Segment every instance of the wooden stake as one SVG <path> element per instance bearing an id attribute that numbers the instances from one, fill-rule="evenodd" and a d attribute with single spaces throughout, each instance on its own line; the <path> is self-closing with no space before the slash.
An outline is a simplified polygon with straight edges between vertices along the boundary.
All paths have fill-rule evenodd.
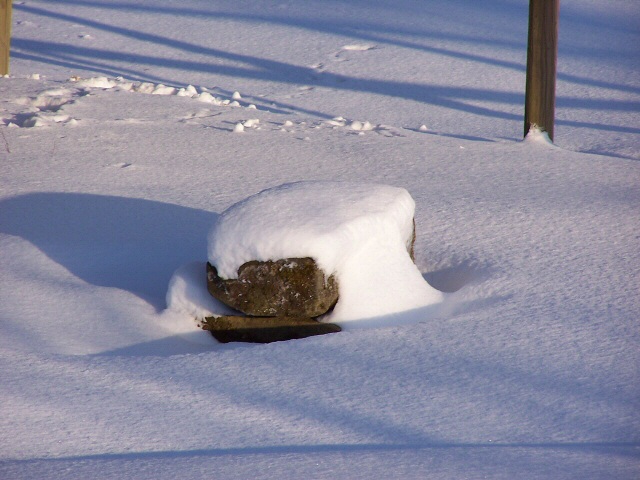
<path id="1" fill-rule="evenodd" d="M 534 125 L 547 133 L 552 141 L 554 132 L 555 96 L 558 35 L 559 0 L 530 0 L 529 7 L 529 21 L 526 83 L 524 137 Z"/>
<path id="2" fill-rule="evenodd" d="M 12 0 L 0 0 L 0 75 L 4 75 L 9 73 L 10 41 L 11 36 L 12 14 Z"/>

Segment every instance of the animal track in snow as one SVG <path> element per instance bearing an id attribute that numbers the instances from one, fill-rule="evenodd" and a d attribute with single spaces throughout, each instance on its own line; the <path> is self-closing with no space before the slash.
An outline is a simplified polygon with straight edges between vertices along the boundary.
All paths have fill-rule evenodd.
<path id="1" fill-rule="evenodd" d="M 54 124 L 77 125 L 78 121 L 68 115 L 61 115 L 55 114 L 67 104 L 75 103 L 75 99 L 88 95 L 92 89 L 112 90 L 110 89 L 155 95 L 187 97 L 206 104 L 229 107 L 243 107 L 248 109 L 257 110 L 256 105 L 252 104 L 243 105 L 239 102 L 242 98 L 239 92 L 235 91 L 231 98 L 222 98 L 215 96 L 207 89 L 203 87 L 197 88 L 191 85 L 181 88 L 148 82 L 130 82 L 121 77 L 113 79 L 101 76 L 84 79 L 75 76 L 68 79 L 75 85 L 73 89 L 63 88 L 46 90 L 34 97 L 19 98 L 14 102 L 25 107 L 25 111 L 17 113 L 10 117 L 2 118 L 2 122 L 8 126 L 15 126 L 25 128 L 49 126 Z M 39 75 L 33 74 L 32 79 L 39 80 Z M 193 123 L 193 118 L 189 121 L 183 118 L 187 123 Z"/>
<path id="2" fill-rule="evenodd" d="M 181 88 L 148 82 L 132 82 L 121 78 L 94 77 L 85 79 L 74 77 L 64 87 L 45 90 L 33 97 L 22 97 L 13 102 L 25 108 L 9 118 L 1 119 L 7 126 L 27 128 L 60 125 L 73 126 L 92 119 L 77 120 L 70 115 L 71 111 L 63 111 L 67 105 L 84 103 L 83 97 L 87 97 L 95 90 L 128 92 L 164 96 L 181 96 L 198 102 L 192 112 L 180 115 L 175 119 L 181 123 L 208 128 L 215 128 L 237 133 L 278 131 L 288 133 L 293 133 L 305 140 L 313 139 L 309 135 L 318 130 L 335 130 L 348 135 L 363 136 L 370 132 L 389 137 L 403 136 L 396 128 L 363 120 L 338 117 L 326 121 L 320 120 L 313 122 L 285 120 L 285 122 L 267 118 L 256 118 L 259 111 L 254 104 L 239 103 L 243 98 L 239 92 L 235 91 L 226 98 L 217 97 L 213 91 L 203 87 L 195 87 L 191 85 Z M 133 118 L 129 114 L 106 121 L 124 124 L 141 124 L 154 120 Z M 298 88 L 300 95 L 311 91 L 313 87 L 303 85 Z M 255 109 L 256 113 L 242 117 L 242 112 Z M 232 108 L 212 110 L 211 106 Z M 220 122 L 230 124 L 231 128 L 220 126 Z M 270 110 L 260 109 L 263 114 L 268 115 Z M 364 50 L 366 46 L 359 46 L 359 50 Z"/>
<path id="3" fill-rule="evenodd" d="M 68 115 L 58 113 L 64 106 L 73 102 L 74 93 L 70 90 L 61 88 L 59 89 L 52 89 L 43 91 L 35 97 L 26 97 L 18 98 L 14 103 L 26 107 L 26 111 L 18 113 L 8 118 L 2 120 L 9 126 L 16 126 L 24 128 L 39 127 L 54 124 L 67 124 L 72 126 L 77 124 L 77 121 Z"/>
<path id="4" fill-rule="evenodd" d="M 352 120 L 344 119 L 346 118 L 340 116 L 324 122 L 327 126 L 333 129 L 345 128 L 351 134 L 363 135 L 367 132 L 373 132 L 388 137 L 401 137 L 405 135 L 402 135 L 397 128 L 388 125 L 376 124 L 375 125 L 368 121 Z"/>
<path id="5" fill-rule="evenodd" d="M 330 54 L 331 61 L 336 62 L 341 62 L 348 61 L 348 59 L 344 57 L 345 52 L 362 52 L 372 50 L 378 48 L 377 45 L 369 44 L 348 44 L 343 46 L 338 50 Z M 326 71 L 328 67 L 324 62 L 316 62 L 308 67 L 321 73 Z"/>

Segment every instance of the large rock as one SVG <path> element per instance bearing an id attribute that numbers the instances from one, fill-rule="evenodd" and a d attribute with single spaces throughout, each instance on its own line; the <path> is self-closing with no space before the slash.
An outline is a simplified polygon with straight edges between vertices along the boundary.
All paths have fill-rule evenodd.
<path id="1" fill-rule="evenodd" d="M 251 261 L 239 266 L 237 279 L 222 279 L 213 265 L 207 262 L 207 282 L 209 292 L 217 299 L 229 306 L 248 315 L 270 317 L 283 316 L 316 317 L 326 313 L 338 300 L 338 284 L 333 275 L 327 278 L 325 274 L 311 258 L 289 258 L 275 261 Z"/>
<path id="2" fill-rule="evenodd" d="M 338 332 L 342 330 L 338 325 L 319 322 L 310 318 L 292 317 L 254 317 L 232 316 L 223 316 L 219 317 L 206 317 L 201 327 L 211 332 L 214 337 L 222 343 L 237 342 L 266 343 L 304 338 L 311 336 Z"/>

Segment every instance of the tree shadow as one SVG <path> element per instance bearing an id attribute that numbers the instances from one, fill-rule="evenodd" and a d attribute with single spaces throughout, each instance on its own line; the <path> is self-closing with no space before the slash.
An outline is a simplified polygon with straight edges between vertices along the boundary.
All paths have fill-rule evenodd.
<path id="1" fill-rule="evenodd" d="M 175 85 L 181 83 L 174 78 L 163 78 L 146 72 L 146 68 L 136 69 L 123 65 L 149 66 L 289 84 L 303 84 L 356 92 L 365 92 L 386 96 L 406 99 L 485 117 L 516 121 L 521 121 L 521 114 L 513 112 L 513 106 L 524 104 L 524 92 L 510 92 L 487 88 L 454 87 L 421 83 L 358 78 L 335 74 L 276 60 L 231 52 L 152 33 L 147 33 L 73 15 L 65 14 L 21 4 L 17 9 L 37 15 L 47 16 L 119 35 L 135 40 L 169 48 L 180 52 L 180 57 L 152 56 L 98 48 L 80 47 L 68 44 L 15 38 L 12 43 L 14 57 L 56 64 L 70 68 L 81 68 L 116 76 L 124 73 L 138 80 L 151 80 Z M 195 12 L 190 9 L 125 5 L 117 4 L 122 8 L 155 13 L 194 16 L 208 15 L 251 24 L 274 24 L 351 37 L 366 41 L 426 51 L 452 58 L 476 62 L 525 73 L 524 64 L 485 56 L 465 50 L 456 50 L 399 39 L 388 35 L 408 35 L 414 37 L 431 37 L 452 41 L 481 43 L 513 49 L 520 48 L 524 49 L 524 45 L 502 44 L 500 40 L 478 38 L 462 34 L 451 34 L 392 28 L 374 24 L 366 29 L 349 21 L 337 24 L 318 19 L 292 18 L 287 16 L 216 12 Z M 640 109 L 640 102 L 558 96 L 559 107 L 616 111 L 635 111 Z M 596 82 L 589 79 L 560 73 L 559 79 L 569 82 L 625 91 L 637 92 L 638 90 L 621 84 Z M 597 124 L 594 128 L 625 133 L 638 133 L 637 129 L 612 125 Z M 496 107 L 473 105 L 479 101 L 491 103 Z M 71 2 L 90 7 L 92 2 Z M 318 112 L 325 118 L 329 113 Z"/>
<path id="2" fill-rule="evenodd" d="M 149 200 L 78 193 L 31 193 L 10 198 L 0 201 L 0 232 L 20 237 L 30 242 L 52 259 L 86 282 L 103 287 L 113 287 L 131 292 L 160 310 L 164 308 L 167 285 L 173 273 L 180 265 L 193 260 L 206 259 L 206 239 L 208 230 L 217 217 L 216 213 Z"/>
<path id="3" fill-rule="evenodd" d="M 545 451 L 560 450 L 579 451 L 593 453 L 610 454 L 634 457 L 636 448 L 640 447 L 640 442 L 588 442 L 488 442 L 484 443 L 446 442 L 435 441 L 422 443 L 374 443 L 342 444 L 282 445 L 230 448 L 217 448 L 185 450 L 168 450 L 94 454 L 51 458 L 44 457 L 25 460 L 17 460 L 13 462 L 27 464 L 41 461 L 45 461 L 54 463 L 72 461 L 129 460 L 185 458 L 202 457 L 244 456 L 284 454 L 306 454 L 338 452 L 342 453 L 357 452 L 388 452 L 459 449 L 463 450 L 486 449 L 508 450 L 513 449 L 527 449 Z"/>

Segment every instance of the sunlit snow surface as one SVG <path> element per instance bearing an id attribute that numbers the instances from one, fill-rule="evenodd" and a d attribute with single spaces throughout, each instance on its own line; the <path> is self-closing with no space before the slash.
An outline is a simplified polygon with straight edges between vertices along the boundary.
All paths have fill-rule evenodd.
<path id="1" fill-rule="evenodd" d="M 538 133 L 522 141 L 528 2 L 426 1 L 194 1 L 31 0 L 13 3 L 11 76 L 0 79 L 0 479 L 355 479 L 390 478 L 415 479 L 636 479 L 640 470 L 640 337 L 638 326 L 640 271 L 640 167 L 639 14 L 636 1 L 561 0 L 555 144 Z M 389 185 L 408 191 L 415 202 L 417 271 L 433 288 L 446 293 L 436 312 L 413 309 L 417 318 L 390 326 L 388 315 L 359 313 L 386 323 L 325 336 L 258 346 L 218 343 L 193 320 L 221 308 L 204 290 L 209 231 L 225 210 L 260 191 L 301 181 Z M 409 270 L 402 262 L 387 265 L 365 248 L 349 257 L 374 268 Z M 357 277 L 346 285 L 365 285 Z"/>

